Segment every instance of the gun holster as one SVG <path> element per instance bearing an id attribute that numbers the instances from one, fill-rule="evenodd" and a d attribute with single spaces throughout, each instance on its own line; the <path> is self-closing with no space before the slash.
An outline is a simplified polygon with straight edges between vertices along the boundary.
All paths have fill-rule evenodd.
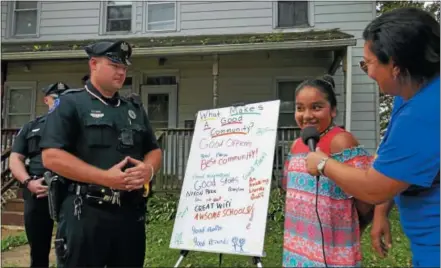
<path id="1" fill-rule="evenodd" d="M 48 200 L 50 217 L 55 221 L 58 222 L 59 218 L 59 213 L 62 200 L 61 201 L 62 196 L 61 189 L 62 183 L 57 175 L 56 175 L 49 171 L 48 171 L 44 173 L 44 180 L 46 183 L 48 187 Z"/>

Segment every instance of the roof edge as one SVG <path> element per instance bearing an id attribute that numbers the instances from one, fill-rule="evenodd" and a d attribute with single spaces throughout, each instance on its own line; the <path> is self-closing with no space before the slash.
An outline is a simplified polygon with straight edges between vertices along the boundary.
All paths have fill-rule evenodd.
<path id="1" fill-rule="evenodd" d="M 232 53 L 261 50 L 283 50 L 288 49 L 299 50 L 303 49 L 338 48 L 343 48 L 349 46 L 354 46 L 357 42 L 355 38 L 350 38 L 346 39 L 318 40 L 302 40 L 275 42 L 261 43 L 230 44 L 210 45 L 173 46 L 163 47 L 157 47 L 133 48 L 132 57 L 145 56 L 157 56 L 180 55 L 186 55 L 190 54 L 194 55 L 207 54 L 217 54 Z M 46 51 L 24 52 L 4 52 L 1 56 L 1 60 L 15 61 L 24 60 L 30 60 L 80 58 L 87 58 L 87 55 L 84 50 L 60 50 L 58 51 Z"/>

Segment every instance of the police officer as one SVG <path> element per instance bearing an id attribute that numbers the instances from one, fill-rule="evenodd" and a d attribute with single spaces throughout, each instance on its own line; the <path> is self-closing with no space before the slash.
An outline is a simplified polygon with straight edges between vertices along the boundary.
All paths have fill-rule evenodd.
<path id="1" fill-rule="evenodd" d="M 16 137 L 11 151 L 9 166 L 11 171 L 14 176 L 21 184 L 23 188 L 24 206 L 24 212 L 25 230 L 30 247 L 31 263 L 31 267 L 48 267 L 53 225 L 53 221 L 50 217 L 48 207 L 47 188 L 44 184 L 42 176 L 46 170 L 43 166 L 39 144 L 46 119 L 46 114 L 31 121 L 24 125 Z M 44 101 L 51 111 L 62 92 L 69 88 L 66 84 L 59 82 L 50 85 L 42 90 L 45 94 Z M 25 159 L 29 159 L 29 164 L 26 169 L 25 163 Z"/>
<path id="2" fill-rule="evenodd" d="M 41 145 L 43 149 L 43 164 L 64 178 L 68 192 L 61 205 L 60 216 L 55 245 L 59 267 L 102 267 L 106 266 L 133 267 L 143 267 L 145 252 L 145 221 L 146 199 L 144 195 L 144 184 L 148 185 L 151 179 L 160 166 L 162 154 L 138 94 L 123 99 L 117 92 L 123 85 L 132 50 L 129 44 L 123 41 L 96 43 L 85 48 L 89 58 L 90 77 L 83 90 L 62 96 L 58 105 L 48 117 Z"/>

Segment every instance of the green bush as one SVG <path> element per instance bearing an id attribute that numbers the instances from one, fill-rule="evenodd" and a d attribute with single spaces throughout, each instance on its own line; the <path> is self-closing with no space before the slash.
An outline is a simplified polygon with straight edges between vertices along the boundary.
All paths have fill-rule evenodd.
<path id="1" fill-rule="evenodd" d="M 147 205 L 147 222 L 164 222 L 169 221 L 175 218 L 176 214 L 177 207 L 179 200 L 179 195 L 171 195 L 153 194 L 149 199 Z"/>
<path id="2" fill-rule="evenodd" d="M 279 188 L 276 188 L 271 190 L 268 209 L 268 219 L 277 222 L 284 222 L 285 206 L 285 191 Z"/>
<path id="3" fill-rule="evenodd" d="M 173 194 L 154 194 L 148 199 L 147 210 L 147 222 L 166 222 L 174 219 L 176 215 L 177 208 L 179 200 L 179 195 Z M 268 219 L 278 222 L 283 222 L 284 220 L 285 192 L 280 189 L 271 189 L 268 211 Z"/>

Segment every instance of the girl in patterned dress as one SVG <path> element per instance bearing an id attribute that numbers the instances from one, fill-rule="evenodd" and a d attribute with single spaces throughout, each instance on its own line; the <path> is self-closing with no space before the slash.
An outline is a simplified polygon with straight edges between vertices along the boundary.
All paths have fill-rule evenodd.
<path id="1" fill-rule="evenodd" d="M 299 138 L 294 141 L 292 147 L 285 164 L 283 182 L 286 192 L 283 267 L 359 267 L 361 263 L 360 235 L 363 229 L 369 222 L 372 215 L 373 206 L 354 199 L 343 192 L 334 182 L 322 175 L 317 183 L 317 179 L 306 172 L 305 158 L 310 149 Z M 301 129 L 310 126 L 315 126 L 321 135 L 317 146 L 322 151 L 341 162 L 361 168 L 367 168 L 372 160 L 370 155 L 362 148 L 351 134 L 333 124 L 336 113 L 337 102 L 334 90 L 335 85 L 331 76 L 326 76 L 320 79 L 307 80 L 300 84 L 296 90 L 295 105 L 295 120 Z M 318 195 L 316 196 L 318 186 Z"/>

